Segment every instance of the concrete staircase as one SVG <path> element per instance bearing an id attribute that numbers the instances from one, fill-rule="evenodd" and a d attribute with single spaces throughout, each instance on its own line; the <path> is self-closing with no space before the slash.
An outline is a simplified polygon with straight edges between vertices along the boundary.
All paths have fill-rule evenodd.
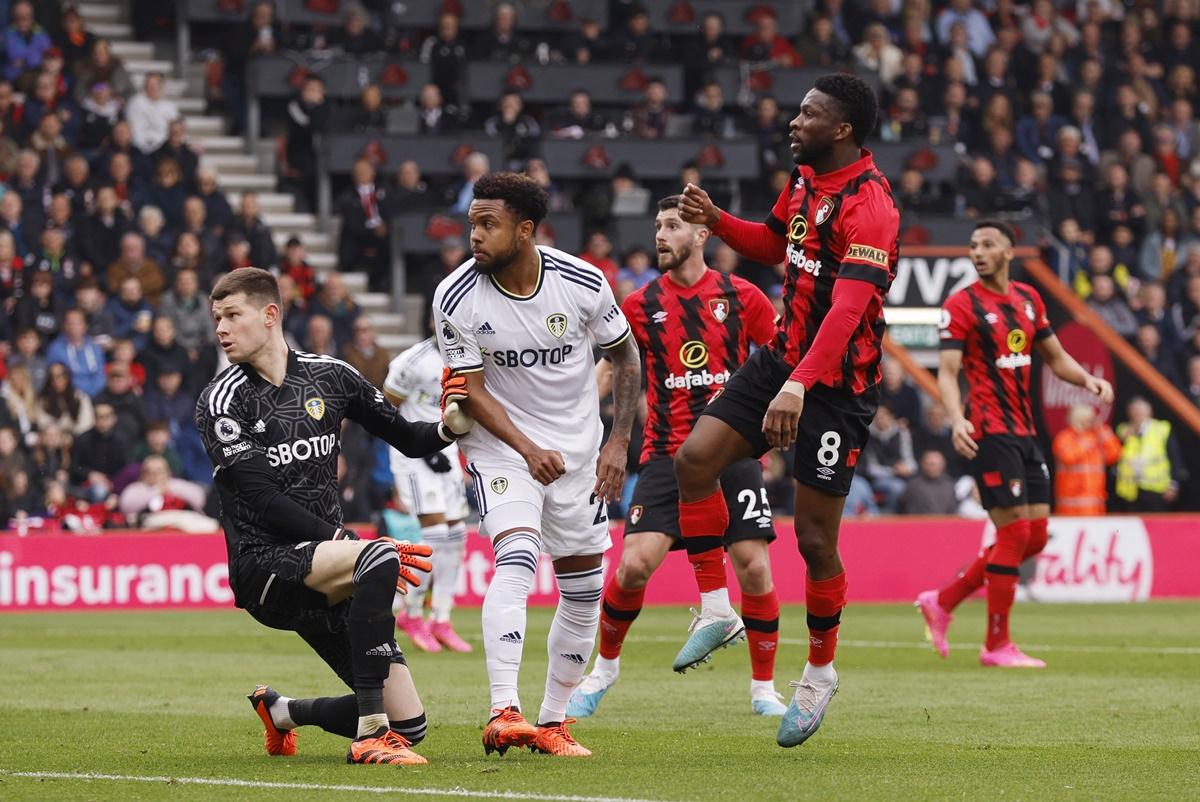
<path id="1" fill-rule="evenodd" d="M 178 105 L 187 125 L 190 141 L 202 151 L 201 163 L 214 169 L 230 204 L 236 209 L 244 191 L 257 191 L 264 218 L 280 251 L 291 236 L 298 236 L 306 246 L 310 263 L 321 273 L 336 271 L 337 220 L 333 220 L 329 231 L 322 231 L 315 215 L 296 211 L 293 195 L 278 191 L 275 142 L 266 138 L 249 149 L 243 136 L 230 136 L 224 117 L 205 115 L 204 66 L 194 62 L 186 78 L 176 75 L 176 61 L 163 45 L 135 40 L 128 19 L 128 0 L 92 0 L 78 5 L 89 30 L 112 41 L 114 53 L 122 58 L 135 86 L 140 86 L 146 74 L 157 70 L 166 76 L 166 92 Z M 419 296 L 406 297 L 403 309 L 396 310 L 388 294 L 367 292 L 365 273 L 342 273 L 348 288 L 374 325 L 381 345 L 395 353 L 425 338 L 420 330 L 424 300 Z"/>

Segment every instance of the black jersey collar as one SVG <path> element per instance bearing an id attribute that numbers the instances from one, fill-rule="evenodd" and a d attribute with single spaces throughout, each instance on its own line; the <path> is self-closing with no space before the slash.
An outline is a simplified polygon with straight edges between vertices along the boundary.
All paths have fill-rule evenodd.
<path id="1" fill-rule="evenodd" d="M 259 388 L 269 385 L 269 382 L 263 377 L 251 366 L 249 362 L 245 362 L 238 365 L 251 383 L 255 386 Z M 296 373 L 299 367 L 299 362 L 297 352 L 289 347 L 284 380 L 285 384 L 288 377 Z"/>

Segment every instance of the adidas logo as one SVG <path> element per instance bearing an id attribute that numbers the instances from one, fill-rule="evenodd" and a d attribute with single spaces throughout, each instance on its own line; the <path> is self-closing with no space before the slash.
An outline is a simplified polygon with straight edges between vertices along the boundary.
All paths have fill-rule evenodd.
<path id="1" fill-rule="evenodd" d="M 560 654 L 560 657 L 578 665 L 583 665 L 587 661 L 579 654 Z"/>
<path id="2" fill-rule="evenodd" d="M 369 650 L 365 653 L 368 656 L 374 656 L 392 658 L 400 655 L 400 651 L 394 642 L 387 642 L 380 645 Z"/>
<path id="3" fill-rule="evenodd" d="M 476 333 L 480 335 L 487 334 L 494 334 L 495 331 L 488 321 L 486 321 L 476 329 Z"/>
<path id="4" fill-rule="evenodd" d="M 260 419 L 253 425 L 252 430 L 255 433 L 264 433 L 266 429 L 266 424 Z"/>
<path id="5" fill-rule="evenodd" d="M 514 631 L 500 636 L 499 640 L 502 642 L 519 644 L 522 643 L 522 636 L 520 632 Z"/>

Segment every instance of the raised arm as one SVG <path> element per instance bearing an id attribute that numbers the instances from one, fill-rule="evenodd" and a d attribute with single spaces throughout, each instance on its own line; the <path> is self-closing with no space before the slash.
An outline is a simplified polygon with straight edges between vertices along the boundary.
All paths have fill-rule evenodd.
<path id="1" fill-rule="evenodd" d="M 347 366 L 348 381 L 352 383 L 351 402 L 347 417 L 362 425 L 369 433 L 383 440 L 406 456 L 420 458 L 441 450 L 455 440 L 455 435 L 447 429 L 443 423 L 413 422 L 404 418 L 395 407 L 384 398 L 383 394 L 354 369 Z"/>
<path id="2" fill-rule="evenodd" d="M 1034 342 L 1039 354 L 1056 377 L 1071 384 L 1082 387 L 1097 397 L 1102 404 L 1110 404 L 1113 400 L 1113 389 L 1109 382 L 1091 375 L 1064 349 L 1057 337 L 1053 333 Z"/>
<path id="3" fill-rule="evenodd" d="M 746 221 L 720 209 L 711 200 L 707 192 L 690 182 L 683 191 L 680 206 L 680 217 L 686 222 L 705 225 L 740 254 L 754 261 L 769 265 L 777 264 L 785 259 L 787 242 L 782 223 L 773 216 L 769 219 L 779 225 Z"/>

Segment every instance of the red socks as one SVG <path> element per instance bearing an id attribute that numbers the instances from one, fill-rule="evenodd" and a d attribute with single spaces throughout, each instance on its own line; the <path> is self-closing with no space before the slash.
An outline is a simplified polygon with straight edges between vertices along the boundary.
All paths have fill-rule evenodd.
<path id="1" fill-rule="evenodd" d="M 844 571 L 833 577 L 822 580 L 813 580 L 810 576 L 806 580 L 806 595 L 807 623 L 810 634 L 810 645 L 808 662 L 814 666 L 821 666 L 832 662 L 835 656 L 840 615 L 845 603 L 847 583 Z"/>
<path id="2" fill-rule="evenodd" d="M 749 644 L 752 678 L 756 680 L 768 681 L 773 679 L 774 666 L 779 636 L 779 600 L 776 590 L 773 588 L 765 594 L 754 595 L 742 593 L 742 616 Z"/>
<path id="3" fill-rule="evenodd" d="M 722 538 L 729 524 L 729 514 L 722 491 L 718 489 L 708 497 L 692 502 L 679 502 L 679 524 L 688 558 L 695 572 L 697 583 L 701 593 L 719 590 L 726 588 L 725 561 Z"/>
<path id="4" fill-rule="evenodd" d="M 615 573 L 608 583 L 603 597 L 600 621 L 600 635 L 599 654 L 606 659 L 614 659 L 619 656 L 626 634 L 642 609 L 646 586 L 636 590 L 628 590 L 620 586 Z"/>
<path id="5" fill-rule="evenodd" d="M 945 611 L 950 612 L 984 584 L 985 570 L 993 546 L 982 551 L 969 566 L 960 573 L 957 579 L 939 592 L 938 603 Z M 1048 541 L 1048 521 L 1044 518 L 1029 521 L 1030 532 L 1021 559 L 1021 563 L 1039 554 L 1045 547 Z"/>
<path id="6" fill-rule="evenodd" d="M 987 603 L 988 620 L 985 649 L 993 650 L 1009 642 L 1009 617 L 1019 577 L 1019 567 L 1024 557 L 1030 538 L 1030 521 L 1022 519 L 1000 528 L 997 532 L 997 541 L 990 553 L 986 567 Z"/>
<path id="7" fill-rule="evenodd" d="M 950 612 L 984 584 L 985 569 L 992 547 L 989 546 L 981 551 L 977 556 L 958 576 L 950 585 L 940 591 L 938 597 L 938 603 L 945 611 Z"/>
<path id="8" fill-rule="evenodd" d="M 1030 534 L 1022 560 L 1028 559 L 1038 554 L 1044 549 L 1048 542 L 1048 520 L 1045 518 L 1030 520 Z"/>

